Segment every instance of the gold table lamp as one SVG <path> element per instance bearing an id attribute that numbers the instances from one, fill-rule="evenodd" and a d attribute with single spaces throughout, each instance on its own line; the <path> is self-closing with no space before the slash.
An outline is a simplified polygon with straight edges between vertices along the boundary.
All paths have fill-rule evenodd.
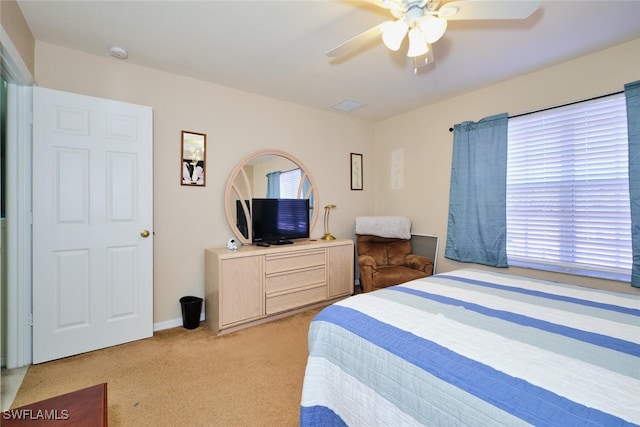
<path id="1" fill-rule="evenodd" d="M 322 240 L 333 240 L 337 239 L 329 232 L 329 216 L 330 210 L 337 207 L 336 205 L 330 204 L 325 206 L 324 221 L 324 234 L 322 238 Z"/>

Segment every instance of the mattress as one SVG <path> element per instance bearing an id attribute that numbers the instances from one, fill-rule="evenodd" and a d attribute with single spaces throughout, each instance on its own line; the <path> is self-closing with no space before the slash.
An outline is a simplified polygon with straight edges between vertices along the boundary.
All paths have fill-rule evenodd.
<path id="1" fill-rule="evenodd" d="M 300 408 L 300 426 L 405 426 L 420 425 L 443 426 L 619 426 L 640 424 L 640 297 L 636 296 L 482 270 L 462 269 L 351 297 L 323 309 L 312 321 L 309 332 L 309 350 Z"/>

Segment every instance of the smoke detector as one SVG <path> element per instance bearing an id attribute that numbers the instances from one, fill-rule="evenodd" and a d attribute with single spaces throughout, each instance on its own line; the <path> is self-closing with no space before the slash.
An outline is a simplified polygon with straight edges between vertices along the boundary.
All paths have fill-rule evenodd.
<path id="1" fill-rule="evenodd" d="M 120 47 L 114 46 L 109 48 L 109 52 L 112 57 L 119 59 L 124 59 L 128 58 L 128 52 L 124 49 Z"/>

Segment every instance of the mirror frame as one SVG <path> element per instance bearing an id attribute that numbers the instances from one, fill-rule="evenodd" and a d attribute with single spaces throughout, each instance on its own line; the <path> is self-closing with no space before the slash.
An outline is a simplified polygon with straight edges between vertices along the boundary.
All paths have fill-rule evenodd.
<path id="1" fill-rule="evenodd" d="M 244 203 L 242 204 L 249 227 L 249 238 L 245 238 L 238 228 L 236 224 L 235 216 L 232 209 L 235 204 L 235 200 L 245 200 L 254 198 L 253 194 L 249 194 L 245 195 L 240 193 L 239 189 L 235 185 L 236 179 L 240 176 L 249 192 L 252 193 L 252 188 L 249 177 L 244 170 L 244 166 L 256 159 L 262 156 L 280 156 L 290 161 L 298 166 L 302 172 L 301 183 L 307 178 L 311 186 L 307 196 L 313 194 L 314 205 L 310 222 L 310 233 L 314 229 L 319 213 L 318 205 L 319 201 L 319 195 L 317 186 L 307 167 L 298 159 L 289 153 L 275 149 L 266 149 L 251 154 L 239 162 L 229 175 L 225 190 L 225 211 L 228 224 L 236 238 L 240 242 L 244 244 L 251 244 L 251 237 L 250 215 Z M 230 203 L 232 194 L 238 197 L 233 199 L 234 203 Z"/>
<path id="2" fill-rule="evenodd" d="M 180 181 L 182 186 L 193 186 L 202 187 L 206 186 L 206 134 L 182 130 L 181 135 L 181 164 Z M 202 182 L 194 182 L 193 179 L 188 183 L 185 179 L 185 163 L 188 163 L 195 167 L 199 164 L 202 169 Z M 185 157 L 185 153 L 191 153 L 195 151 L 196 159 Z M 191 172 L 187 172 L 190 176 L 194 173 Z"/>

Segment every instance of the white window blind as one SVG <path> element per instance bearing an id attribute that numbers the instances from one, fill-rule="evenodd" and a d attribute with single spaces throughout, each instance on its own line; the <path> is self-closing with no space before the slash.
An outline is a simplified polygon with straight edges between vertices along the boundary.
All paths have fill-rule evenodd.
<path id="1" fill-rule="evenodd" d="M 628 143 L 625 100 L 624 95 L 620 94 L 509 119 L 508 135 L 507 192 L 507 251 L 509 264 L 527 267 L 621 280 L 629 280 L 632 260 L 628 175 Z"/>
<path id="2" fill-rule="evenodd" d="M 301 169 L 297 168 L 292 170 L 287 171 L 280 174 L 280 198 L 298 198 L 298 191 L 301 179 L 302 174 Z"/>

